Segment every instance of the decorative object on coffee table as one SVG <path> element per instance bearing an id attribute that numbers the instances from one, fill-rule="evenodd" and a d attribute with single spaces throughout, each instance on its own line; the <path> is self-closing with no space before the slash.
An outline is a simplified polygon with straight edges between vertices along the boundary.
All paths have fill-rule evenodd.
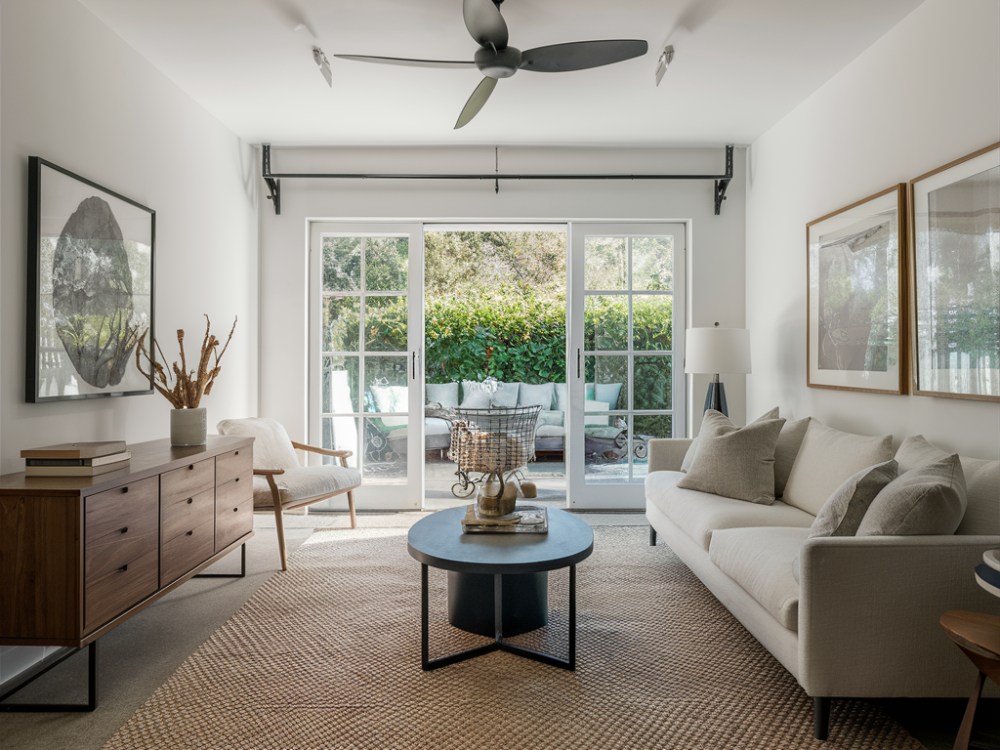
<path id="1" fill-rule="evenodd" d="M 476 505 L 468 505 L 462 521 L 462 528 L 464 533 L 521 533 L 544 534 L 548 533 L 548 516 L 546 507 L 525 505 L 519 506 L 510 514 L 498 517 L 485 517 L 478 514 Z"/>
<path id="2" fill-rule="evenodd" d="M 138 328 L 152 328 L 155 211 L 36 156 L 28 157 L 28 231 L 25 399 L 29 402 L 38 402 L 151 393 L 153 387 L 129 366 Z"/>
<path id="3" fill-rule="evenodd" d="M 719 378 L 719 374 L 746 374 L 751 372 L 750 343 L 749 331 L 745 329 L 721 328 L 717 325 L 712 328 L 692 328 L 687 331 L 685 358 L 685 372 L 699 374 L 713 374 L 713 380 L 709 385 L 704 407 L 704 412 L 713 409 L 728 416 L 724 387 Z"/>
<path id="4" fill-rule="evenodd" d="M 184 350 L 185 333 L 183 329 L 176 330 L 180 353 L 180 364 L 173 362 L 169 371 L 160 362 L 167 362 L 158 343 L 151 335 L 147 350 L 146 341 L 149 329 L 137 334 L 138 343 L 135 355 L 136 367 L 149 380 L 150 384 L 168 400 L 174 408 L 171 414 L 170 428 L 171 444 L 175 446 L 193 446 L 205 444 L 207 436 L 207 423 L 206 410 L 199 405 L 203 395 L 209 395 L 216 379 L 221 372 L 220 362 L 231 340 L 238 318 L 235 319 L 226 342 L 219 351 L 220 342 L 210 331 L 210 319 L 206 313 L 206 327 L 197 368 L 189 371 Z M 150 367 L 148 374 L 143 368 L 143 357 Z"/>

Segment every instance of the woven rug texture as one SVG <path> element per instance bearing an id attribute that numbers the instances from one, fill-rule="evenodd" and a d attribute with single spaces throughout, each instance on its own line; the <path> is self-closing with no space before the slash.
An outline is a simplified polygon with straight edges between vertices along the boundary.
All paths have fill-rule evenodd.
<path id="1" fill-rule="evenodd" d="M 667 546 L 648 547 L 645 527 L 595 527 L 595 553 L 577 567 L 578 601 L 577 671 L 569 672 L 500 651 L 427 673 L 420 669 L 420 565 L 406 553 L 406 529 L 319 530 L 290 559 L 287 573 L 277 573 L 162 686 L 105 745 L 105 750 L 236 748 L 258 750 L 583 750 L 664 748 L 707 749 L 895 748 L 919 750 L 922 746 L 876 706 L 864 701 L 834 700 L 828 742 L 813 739 L 813 703 L 783 667 L 727 612 Z M 431 658 L 489 642 L 447 624 L 446 572 L 430 569 Z M 550 625 L 510 641 L 565 656 L 567 647 L 568 572 L 549 573 Z"/>

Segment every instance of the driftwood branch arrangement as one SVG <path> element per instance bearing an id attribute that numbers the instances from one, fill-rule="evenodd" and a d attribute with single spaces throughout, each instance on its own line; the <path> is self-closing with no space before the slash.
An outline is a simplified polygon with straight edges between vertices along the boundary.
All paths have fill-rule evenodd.
<path id="1" fill-rule="evenodd" d="M 206 314 L 206 328 L 197 369 L 188 371 L 184 346 L 185 333 L 183 329 L 176 330 L 180 351 L 180 364 L 174 361 L 169 371 L 163 364 L 167 361 L 158 342 L 150 336 L 149 351 L 146 346 L 147 330 L 138 335 L 138 343 L 136 347 L 136 365 L 140 372 L 150 381 L 151 385 L 165 397 L 175 409 L 197 408 L 203 395 L 209 395 L 215 380 L 221 372 L 220 362 L 231 340 L 238 318 L 235 319 L 225 344 L 219 350 L 220 340 L 210 333 L 210 320 Z M 154 360 L 148 352 L 154 349 L 159 356 Z M 149 364 L 149 372 L 143 369 L 143 358 Z"/>

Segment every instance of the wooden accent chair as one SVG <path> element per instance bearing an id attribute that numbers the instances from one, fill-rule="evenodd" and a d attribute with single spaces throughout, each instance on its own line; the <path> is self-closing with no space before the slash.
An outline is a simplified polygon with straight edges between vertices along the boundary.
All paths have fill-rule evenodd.
<path id="1" fill-rule="evenodd" d="M 353 490 L 362 484 L 359 470 L 347 467 L 347 458 L 353 455 L 351 451 L 330 450 L 291 441 L 281 423 L 269 418 L 248 418 L 220 421 L 216 427 L 220 435 L 254 437 L 254 509 L 273 509 L 275 514 L 282 569 L 287 570 L 282 510 L 305 506 L 346 493 L 351 519 L 351 528 L 357 528 Z M 311 466 L 300 466 L 296 449 L 339 459 L 339 465 L 328 464 Z"/>

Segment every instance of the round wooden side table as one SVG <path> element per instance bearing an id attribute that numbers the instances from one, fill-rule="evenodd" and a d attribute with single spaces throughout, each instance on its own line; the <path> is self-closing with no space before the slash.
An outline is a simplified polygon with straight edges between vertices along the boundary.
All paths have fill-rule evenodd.
<path id="1" fill-rule="evenodd" d="M 968 657 L 979 671 L 954 747 L 955 750 L 968 750 L 975 713 L 986 677 L 1000 685 L 1000 616 L 963 611 L 949 611 L 942 616 L 940 622 L 950 638 Z"/>

